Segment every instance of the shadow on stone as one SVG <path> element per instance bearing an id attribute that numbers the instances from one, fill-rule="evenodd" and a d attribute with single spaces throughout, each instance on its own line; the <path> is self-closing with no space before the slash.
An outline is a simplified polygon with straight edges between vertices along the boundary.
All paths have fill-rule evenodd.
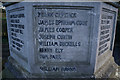
<path id="1" fill-rule="evenodd" d="M 115 44 L 113 54 L 114 60 L 116 64 L 120 66 L 120 21 L 118 19 L 116 29 L 115 41 Z"/>
<path id="2" fill-rule="evenodd" d="M 116 64 L 120 66 L 120 47 L 116 46 L 115 47 L 113 53 L 114 60 Z"/>

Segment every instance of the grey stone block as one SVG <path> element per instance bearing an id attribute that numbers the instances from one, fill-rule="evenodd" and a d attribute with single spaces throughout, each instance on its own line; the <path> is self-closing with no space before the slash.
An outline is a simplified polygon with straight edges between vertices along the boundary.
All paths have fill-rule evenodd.
<path id="1" fill-rule="evenodd" d="M 94 77 L 96 72 L 100 70 L 100 69 L 112 56 L 113 48 L 114 44 L 116 20 L 117 16 L 117 8 L 116 8 L 111 5 L 105 3 L 97 2 L 58 2 L 28 2 L 30 3 L 25 2 L 21 2 L 6 7 L 7 17 L 7 23 L 9 40 L 10 56 L 22 67 L 31 74 L 38 75 L 42 78 L 71 78 L 90 77 Z"/>

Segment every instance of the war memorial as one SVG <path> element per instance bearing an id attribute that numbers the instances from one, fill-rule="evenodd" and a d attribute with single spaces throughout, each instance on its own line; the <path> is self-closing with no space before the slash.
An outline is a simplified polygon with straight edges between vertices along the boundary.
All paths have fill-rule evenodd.
<path id="1" fill-rule="evenodd" d="M 113 53 L 114 43 L 116 28 L 116 24 L 118 9 L 112 5 L 107 3 L 101 2 L 21 2 L 17 3 L 11 3 L 3 4 L 6 6 L 7 24 L 8 33 L 9 41 L 10 56 L 8 59 L 9 63 L 7 67 L 15 72 L 19 72 L 23 75 L 20 77 L 31 78 L 92 78 L 109 77 L 113 75 L 114 75 L 115 69 L 116 71 L 115 66 L 112 55 Z M 110 73 L 109 70 L 113 70 Z"/>

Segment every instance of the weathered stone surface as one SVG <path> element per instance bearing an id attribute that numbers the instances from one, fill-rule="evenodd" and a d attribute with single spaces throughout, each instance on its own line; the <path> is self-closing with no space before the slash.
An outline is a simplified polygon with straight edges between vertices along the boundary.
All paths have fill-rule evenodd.
<path id="1" fill-rule="evenodd" d="M 29 3 L 21 2 L 13 5 L 9 6 L 6 8 L 7 14 L 8 29 L 10 53 L 11 57 L 22 67 L 31 74 L 38 75 L 43 78 L 55 78 L 53 77 L 60 78 L 69 78 L 90 77 L 94 76 L 95 74 L 112 56 L 113 49 L 114 43 L 115 27 L 117 14 L 117 9 L 109 4 L 97 2 L 92 3 L 74 3 L 76 2 L 71 3 L 67 2 L 53 3 L 46 2 L 48 3 L 37 3 L 33 2 Z M 108 67 L 108 65 L 105 66 Z"/>

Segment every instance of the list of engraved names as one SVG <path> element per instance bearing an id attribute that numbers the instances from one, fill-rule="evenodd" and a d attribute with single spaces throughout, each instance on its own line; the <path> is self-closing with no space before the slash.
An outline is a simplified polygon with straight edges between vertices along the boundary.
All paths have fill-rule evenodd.
<path id="1" fill-rule="evenodd" d="M 67 9 L 69 10 L 61 9 L 39 9 L 39 8 L 35 10 L 35 12 L 36 18 L 35 16 L 36 21 L 37 29 L 36 27 L 37 34 L 36 32 L 38 43 L 38 58 L 41 62 L 41 60 L 48 61 L 71 61 L 69 60 L 78 61 L 86 61 L 87 59 L 88 54 L 89 38 L 89 28 L 88 24 L 90 23 L 90 17 L 89 10 L 77 10 Z M 79 58 L 73 59 L 76 56 L 80 56 Z M 86 57 L 83 60 L 82 56 Z M 85 14 L 80 14 L 80 13 L 84 13 Z M 68 56 L 69 54 L 69 58 Z M 81 60 L 80 58 L 81 56 Z"/>

